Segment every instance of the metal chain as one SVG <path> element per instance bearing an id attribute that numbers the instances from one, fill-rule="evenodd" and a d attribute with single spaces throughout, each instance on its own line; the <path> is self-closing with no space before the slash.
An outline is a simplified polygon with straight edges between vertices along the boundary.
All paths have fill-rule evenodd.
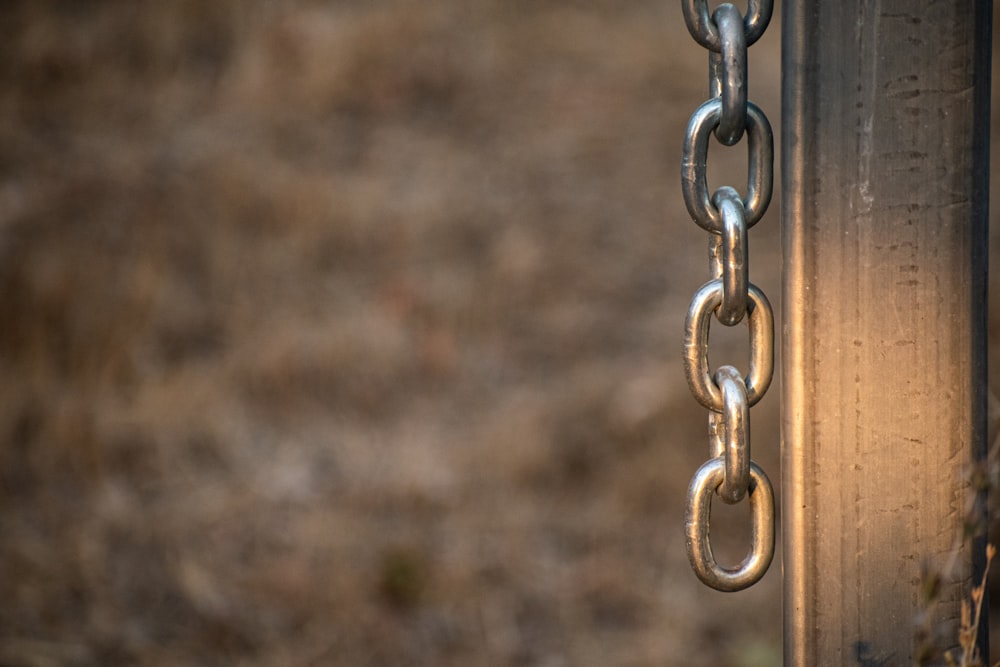
<path id="1" fill-rule="evenodd" d="M 709 460 L 699 468 L 689 486 L 686 519 L 686 547 L 694 572 L 705 584 L 722 591 L 738 591 L 758 582 L 773 559 L 775 528 L 773 488 L 767 476 L 750 458 L 749 410 L 766 393 L 773 376 L 774 313 L 765 295 L 748 278 L 747 230 L 761 218 L 770 203 L 773 179 L 773 134 L 766 115 L 747 98 L 747 48 L 764 33 L 773 12 L 772 0 L 749 0 L 746 18 L 731 3 L 722 4 L 710 15 L 706 0 L 682 0 L 685 21 L 694 39 L 709 51 L 709 99 L 693 113 L 686 132 L 682 160 L 682 193 L 692 220 L 710 233 L 710 270 L 713 277 L 697 291 L 688 309 L 685 325 L 684 367 L 687 382 L 697 401 L 709 410 Z M 709 533 L 713 492 L 730 505 L 747 498 L 752 512 L 749 555 L 736 567 L 720 566 L 713 553 Z M 710 196 L 707 181 L 708 138 L 713 133 L 722 145 L 733 146 L 746 134 L 748 149 L 748 183 L 744 197 L 731 187 L 721 186 Z M 750 343 L 749 369 L 746 375 L 726 364 L 711 373 L 708 358 L 709 331 L 712 313 L 722 325 L 731 326 L 747 321 Z"/>

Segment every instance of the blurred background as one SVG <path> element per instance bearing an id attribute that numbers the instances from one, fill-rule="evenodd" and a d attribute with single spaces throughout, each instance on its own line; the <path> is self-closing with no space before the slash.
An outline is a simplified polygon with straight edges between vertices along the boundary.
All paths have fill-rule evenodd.
<path id="1" fill-rule="evenodd" d="M 682 322 L 691 295 L 708 277 L 705 233 L 690 221 L 680 197 L 679 162 L 686 119 L 707 96 L 707 55 L 687 34 L 678 4 L 656 0 L 293 0 L 13 1 L 0 3 L 0 562 L 0 663 L 10 667 L 94 665 L 690 665 L 780 665 L 780 567 L 747 592 L 726 596 L 698 584 L 686 561 L 682 530 L 687 481 L 707 456 L 706 414 L 687 391 L 680 362 Z M 780 127 L 780 13 L 751 53 L 750 95 Z M 751 277 L 780 308 L 778 205 L 751 232 Z M 778 485 L 777 385 L 752 412 L 754 456 Z M 733 562 L 747 545 L 746 508 L 716 507 L 713 542 Z M 745 148 L 712 147 L 712 183 L 745 183 Z M 744 332 L 715 329 L 712 363 L 745 358 Z"/>

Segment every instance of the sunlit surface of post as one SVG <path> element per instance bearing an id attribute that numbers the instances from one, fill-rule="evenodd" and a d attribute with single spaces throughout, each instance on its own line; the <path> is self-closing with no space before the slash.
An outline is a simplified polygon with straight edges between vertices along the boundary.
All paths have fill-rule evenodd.
<path id="1" fill-rule="evenodd" d="M 961 601 L 967 597 L 984 549 L 960 538 L 970 493 L 968 467 L 985 452 L 987 218 L 991 4 L 988 0 L 893 0 L 786 0 L 783 7 L 783 242 L 784 262 L 782 361 L 783 442 L 782 499 L 785 648 L 786 665 L 911 664 L 920 644 L 913 623 L 924 608 L 922 568 L 947 575 L 933 610 L 933 631 L 957 645 Z"/>

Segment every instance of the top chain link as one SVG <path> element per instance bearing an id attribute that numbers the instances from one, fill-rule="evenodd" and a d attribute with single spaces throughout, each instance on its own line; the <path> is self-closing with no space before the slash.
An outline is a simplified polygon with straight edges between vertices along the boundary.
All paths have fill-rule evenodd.
<path id="1" fill-rule="evenodd" d="M 761 399 L 772 381 L 774 324 L 771 307 L 762 291 L 749 282 L 747 232 L 763 215 L 771 200 L 773 177 L 773 134 L 765 113 L 747 99 L 747 48 L 761 36 L 772 15 L 771 0 L 749 0 L 746 18 L 730 3 L 720 5 L 710 17 L 706 0 L 682 0 L 685 21 L 696 41 L 709 50 L 709 89 L 712 98 L 700 106 L 689 120 L 682 156 L 682 191 L 687 209 L 696 224 L 711 233 L 710 264 L 712 279 L 700 288 L 690 304 L 685 325 L 684 369 L 691 392 L 709 412 L 709 460 L 698 469 L 689 487 L 686 520 L 686 542 L 689 559 L 697 576 L 706 584 L 721 591 L 737 591 L 752 585 L 764 575 L 773 559 L 775 522 L 773 490 L 767 476 L 750 458 L 749 409 Z M 750 549 L 744 561 L 732 568 L 720 565 L 713 554 L 709 532 L 713 495 L 732 505 L 748 498 L 751 511 Z M 747 135 L 748 170 L 746 195 L 726 185 L 710 196 L 707 181 L 708 138 L 713 134 L 722 145 L 734 145 Z M 713 315 L 723 325 L 732 326 L 746 320 L 749 331 L 750 364 L 746 376 L 729 364 L 711 372 L 708 356 L 710 322 Z"/>
<path id="2" fill-rule="evenodd" d="M 719 29 L 709 12 L 707 0 L 682 0 L 682 6 L 685 22 L 693 38 L 702 46 L 710 51 L 719 52 L 721 48 Z M 770 21 L 773 11 L 773 0 L 749 0 L 747 14 L 743 19 L 745 30 L 745 38 L 747 48 L 755 43 L 765 31 Z"/>
<path id="3" fill-rule="evenodd" d="M 721 49 L 719 53 L 709 52 L 710 97 L 721 97 L 722 107 L 720 119 L 715 131 L 717 139 L 725 145 L 733 145 L 742 137 L 745 127 L 747 111 L 747 47 L 743 21 L 738 9 L 729 3 L 720 6 L 713 15 L 721 37 Z"/>

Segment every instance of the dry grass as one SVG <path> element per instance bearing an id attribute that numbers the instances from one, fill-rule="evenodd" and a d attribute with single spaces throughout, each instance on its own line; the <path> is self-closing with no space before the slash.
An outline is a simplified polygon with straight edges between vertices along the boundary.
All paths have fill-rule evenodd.
<path id="1" fill-rule="evenodd" d="M 704 240 L 682 212 L 675 174 L 683 122 L 704 94 L 703 53 L 670 44 L 684 29 L 662 3 L 495 2 L 95 3 L 88 7 L 56 1 L 6 4 L 0 11 L 0 131 L 5 149 L 0 175 L 0 431 L 8 444 L 0 453 L 0 664 L 663 665 L 694 654 L 687 664 L 766 664 L 777 656 L 777 577 L 736 604 L 700 588 L 686 566 L 680 528 L 685 482 L 705 453 L 702 417 L 685 391 L 677 358 L 681 308 L 704 276 Z M 759 410 L 760 450 L 774 470 L 773 407 Z M 756 247 L 775 256 L 776 223 Z M 777 112 L 774 81 L 759 86 Z"/>
<path id="2" fill-rule="evenodd" d="M 687 38 L 677 6 L 661 2 L 483 0 L 294 2 L 173 0 L 165 2 L 35 0 L 0 4 L 0 438 L 0 664 L 14 666 L 117 664 L 394 665 L 773 665 L 780 661 L 779 572 L 737 597 L 719 595 L 700 586 L 686 564 L 681 525 L 687 479 L 705 457 L 704 415 L 685 388 L 679 363 L 682 310 L 706 274 L 704 234 L 688 221 L 680 200 L 677 168 L 684 123 L 706 93 L 704 53 Z M 752 96 L 778 122 L 777 28 L 752 51 Z M 777 210 L 754 229 L 752 277 L 777 301 Z M 776 389 L 754 411 L 755 458 L 777 479 L 776 395 Z M 734 558 L 743 548 L 742 515 L 718 512 L 718 546 Z M 742 169 L 741 151 L 718 152 L 712 170 Z M 719 359 L 740 349 L 723 344 Z"/>

